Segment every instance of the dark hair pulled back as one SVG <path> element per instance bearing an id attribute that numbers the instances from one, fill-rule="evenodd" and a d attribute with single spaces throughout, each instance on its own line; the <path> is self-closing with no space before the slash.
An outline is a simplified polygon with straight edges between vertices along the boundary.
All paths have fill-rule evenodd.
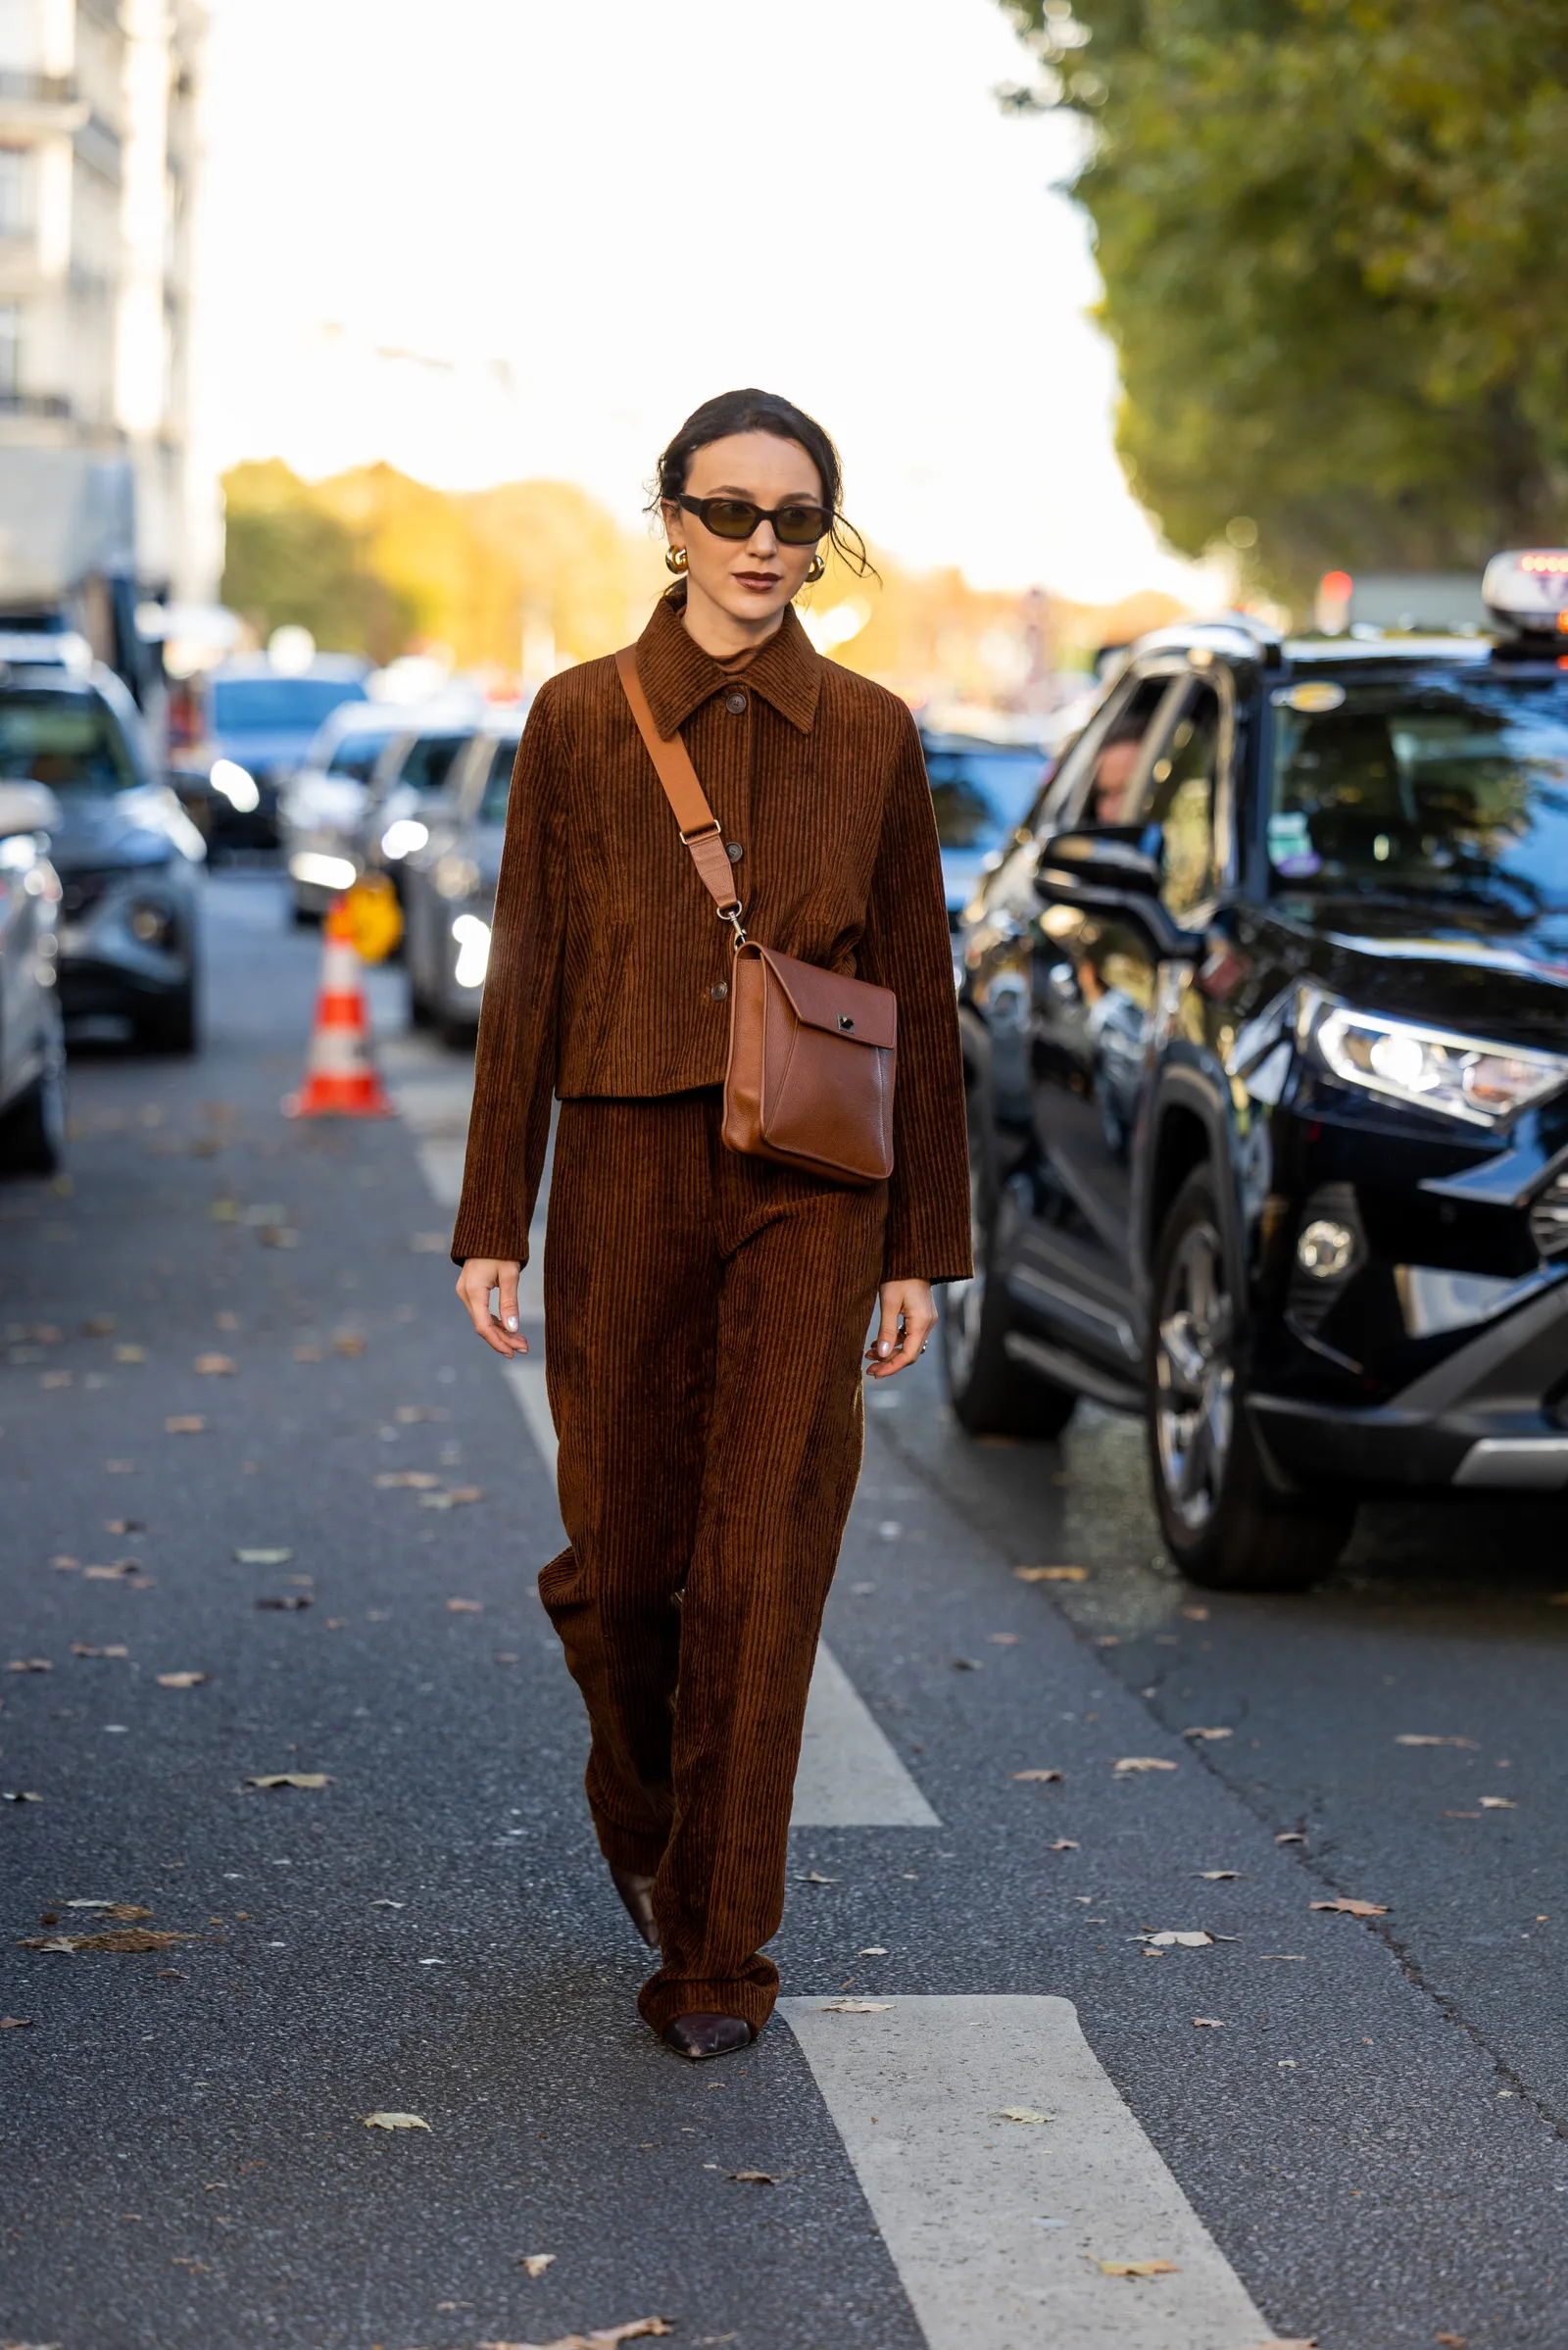
<path id="1" fill-rule="evenodd" d="M 862 538 L 841 514 L 842 468 L 835 443 L 819 423 L 782 396 L 754 387 L 728 391 L 705 402 L 688 416 L 661 455 L 648 512 L 657 512 L 664 502 L 677 502 L 684 492 L 693 457 L 713 441 L 758 430 L 801 445 L 818 472 L 823 503 L 832 515 L 828 542 L 844 563 L 860 577 L 874 573 Z"/>

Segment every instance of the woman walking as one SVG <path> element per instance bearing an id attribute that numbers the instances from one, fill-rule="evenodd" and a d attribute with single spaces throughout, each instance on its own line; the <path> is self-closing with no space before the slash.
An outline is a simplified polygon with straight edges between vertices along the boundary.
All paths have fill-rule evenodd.
<path id="1" fill-rule="evenodd" d="M 949 937 L 929 789 L 913 720 L 896 696 L 814 654 L 791 603 L 821 571 L 820 541 L 846 546 L 838 455 L 823 429 L 783 398 L 745 389 L 707 402 L 683 425 L 660 461 L 658 497 L 675 580 L 629 656 L 575 666 L 543 686 L 531 710 L 514 774 L 480 1036 L 465 1183 L 453 1243 L 460 1296 L 481 1337 L 503 1356 L 521 1352 L 516 1286 L 545 1157 L 553 1093 L 560 1101 L 544 1263 L 549 1403 L 560 1437 L 559 1496 L 570 1546 L 542 1570 L 540 1590 L 590 1715 L 587 1795 L 601 1848 L 626 1909 L 662 1961 L 638 2000 L 645 2020 L 683 2055 L 706 2058 L 748 2043 L 770 2015 L 779 1977 L 761 1950 L 781 1922 L 791 1796 L 819 1625 L 860 1462 L 860 1347 L 881 1294 L 868 1376 L 892 1378 L 922 1352 L 935 1319 L 930 1284 L 969 1272 L 968 1163 Z M 848 1009 L 817 1024 L 888 1042 L 898 1022 L 890 1180 L 833 1174 L 741 1134 L 725 1087 L 731 1018 L 756 1007 L 763 948 L 794 987 L 836 986 Z M 857 1116 L 891 1054 L 825 1043 L 844 1064 L 836 1112 Z M 690 779 L 680 819 L 665 793 L 672 765 Z"/>

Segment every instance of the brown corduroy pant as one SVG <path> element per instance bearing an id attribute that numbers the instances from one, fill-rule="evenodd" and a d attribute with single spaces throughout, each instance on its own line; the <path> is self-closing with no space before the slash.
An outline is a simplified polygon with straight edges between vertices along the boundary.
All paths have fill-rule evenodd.
<path id="1" fill-rule="evenodd" d="M 862 1454 L 861 1351 L 882 1266 L 885 1187 L 852 1191 L 726 1151 L 719 1140 L 720 1096 L 715 1090 L 641 1101 L 570 1100 L 561 1106 L 549 1201 L 544 1273 L 549 1398 L 560 1438 L 559 1497 L 570 1547 L 542 1570 L 539 1587 L 587 1707 L 593 1738 L 585 1783 L 600 1845 L 612 1865 L 651 1875 L 663 1962 L 640 1993 L 640 2010 L 656 2031 L 679 2014 L 714 2010 L 763 2025 L 777 1995 L 778 1971 L 760 1951 L 781 1923 L 791 1798 L 819 1625 Z"/>

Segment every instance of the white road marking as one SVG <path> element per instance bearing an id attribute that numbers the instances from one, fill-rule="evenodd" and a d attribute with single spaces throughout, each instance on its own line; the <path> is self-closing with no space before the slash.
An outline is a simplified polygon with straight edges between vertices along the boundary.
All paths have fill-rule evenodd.
<path id="1" fill-rule="evenodd" d="M 502 1367 L 502 1374 L 546 1466 L 554 1477 L 556 1472 L 559 1444 L 549 1407 L 544 1362 L 537 1353 L 524 1357 L 516 1357 Z"/>
<path id="2" fill-rule="evenodd" d="M 886 2014 L 825 2013 L 822 1998 L 787 1998 L 778 2005 L 806 2055 L 931 2350 L 1243 2350 L 1272 2337 L 1268 2326 L 1086 2042 L 1071 2002 L 1052 1996 L 895 1997 Z M 1101 2261 L 1160 2260 L 1176 2263 L 1176 2273 L 1145 2279 L 1105 2277 Z M 1052 2116 L 1044 2125 L 999 2119 L 1008 2105 Z"/>

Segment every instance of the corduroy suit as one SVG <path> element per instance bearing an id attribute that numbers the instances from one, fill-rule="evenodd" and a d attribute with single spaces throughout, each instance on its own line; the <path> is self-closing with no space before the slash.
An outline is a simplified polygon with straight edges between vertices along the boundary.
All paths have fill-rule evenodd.
<path id="1" fill-rule="evenodd" d="M 913 720 L 895 695 L 815 655 L 793 612 L 741 677 L 727 676 L 685 632 L 679 589 L 658 606 L 637 647 L 638 671 L 662 737 L 680 730 L 734 858 L 748 932 L 762 945 L 894 989 L 899 1020 L 894 1176 L 887 1185 L 852 1190 L 725 1151 L 717 1134 L 727 1037 L 729 938 L 693 867 L 609 659 L 564 671 L 535 698 L 514 770 L 454 1257 L 525 1258 L 555 1093 L 561 1101 L 545 1251 L 548 1391 L 560 1441 L 559 1496 L 570 1546 L 542 1571 L 539 1586 L 588 1707 L 592 1737 L 586 1787 L 601 1847 L 612 1864 L 652 1875 L 663 1960 L 639 2000 L 652 2027 L 705 2009 L 765 2022 L 778 1975 L 760 1949 L 780 1924 L 793 1780 L 819 1624 L 860 1461 L 860 1351 L 881 1281 L 962 1278 L 970 1266 L 966 1142 L 948 930 L 930 794 Z"/>

